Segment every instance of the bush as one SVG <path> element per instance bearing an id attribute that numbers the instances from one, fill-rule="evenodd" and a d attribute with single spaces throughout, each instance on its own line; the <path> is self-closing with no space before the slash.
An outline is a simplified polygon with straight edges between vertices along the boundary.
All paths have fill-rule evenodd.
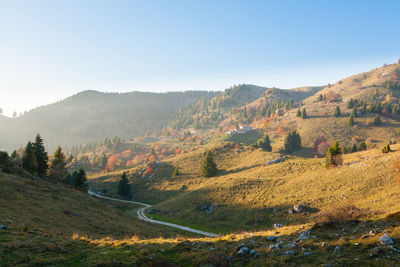
<path id="1" fill-rule="evenodd" d="M 301 113 L 300 109 L 298 109 L 296 115 L 298 117 L 302 116 L 301 115 Z"/>
<path id="2" fill-rule="evenodd" d="M 307 113 L 305 108 L 304 107 L 301 113 L 301 118 L 306 119 L 307 117 Z"/>
<path id="3" fill-rule="evenodd" d="M 301 149 L 301 138 L 299 134 L 296 130 L 292 130 L 294 131 L 290 131 L 287 135 L 284 142 L 284 148 L 285 152 L 290 153 Z"/>
<path id="4" fill-rule="evenodd" d="M 317 218 L 317 226 L 320 226 L 335 227 L 343 223 L 350 221 L 354 221 L 358 220 L 362 216 L 367 214 L 367 210 L 363 210 L 356 207 L 352 205 L 346 205 L 344 206 L 331 208 L 331 209 L 324 212 L 321 212 Z"/>
<path id="5" fill-rule="evenodd" d="M 387 144 L 382 150 L 383 153 L 389 153 L 391 151 L 390 144 Z"/>
<path id="6" fill-rule="evenodd" d="M 354 115 L 352 113 L 349 118 L 349 126 L 351 126 L 355 125 Z"/>
<path id="7" fill-rule="evenodd" d="M 377 113 L 373 121 L 374 126 L 375 125 L 380 125 L 381 124 L 381 120 L 379 115 Z"/>
<path id="8" fill-rule="evenodd" d="M 335 117 L 340 117 L 341 115 L 340 107 L 338 106 L 336 106 L 334 114 Z"/>
<path id="9" fill-rule="evenodd" d="M 335 141 L 335 142 L 328 150 L 326 154 L 325 166 L 328 168 L 328 167 L 333 166 L 337 166 L 342 164 L 342 152 L 340 147 L 338 141 Z"/>

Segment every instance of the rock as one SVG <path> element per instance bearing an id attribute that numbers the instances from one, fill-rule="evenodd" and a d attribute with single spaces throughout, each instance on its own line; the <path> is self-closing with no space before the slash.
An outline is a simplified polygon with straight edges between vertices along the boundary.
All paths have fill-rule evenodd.
<path id="1" fill-rule="evenodd" d="M 306 240 L 308 239 L 310 234 L 310 230 L 309 230 L 302 232 L 299 237 L 299 240 Z"/>
<path id="2" fill-rule="evenodd" d="M 394 243 L 393 239 L 386 233 L 385 233 L 379 240 L 382 245 L 393 245 Z"/>
<path id="3" fill-rule="evenodd" d="M 0 225 L 0 229 L 4 230 L 8 230 L 8 226 L 6 225 Z"/>
<path id="4" fill-rule="evenodd" d="M 293 251 L 289 251 L 291 250 L 285 252 L 286 257 L 287 256 L 295 255 L 295 252 Z"/>
<path id="5" fill-rule="evenodd" d="M 359 246 L 359 243 L 356 243 L 353 245 L 358 246 Z"/>
<path id="6" fill-rule="evenodd" d="M 273 236 L 269 236 L 267 239 L 267 241 L 269 241 L 273 242 L 277 240 L 277 237 L 272 235 Z"/>
<path id="7" fill-rule="evenodd" d="M 306 256 L 310 256 L 311 254 L 311 252 L 304 252 L 304 254 L 302 255 Z"/>
<path id="8" fill-rule="evenodd" d="M 237 254 L 242 256 L 248 253 L 249 251 L 249 249 L 248 248 L 244 246 L 245 247 L 241 247 L 237 253 Z"/>
<path id="9" fill-rule="evenodd" d="M 253 250 L 250 250 L 250 254 L 255 255 L 256 254 L 256 250 L 255 249 L 251 249 Z"/>
<path id="10" fill-rule="evenodd" d="M 294 212 L 299 213 L 303 212 L 304 210 L 305 212 L 305 208 L 303 206 L 299 205 L 294 205 L 293 208 Z"/>
<path id="11" fill-rule="evenodd" d="M 294 243 L 290 243 L 289 242 L 288 247 L 293 248 L 295 248 L 297 245 Z"/>
<path id="12" fill-rule="evenodd" d="M 272 244 L 270 246 L 271 249 L 277 248 L 275 249 L 280 249 L 281 247 L 281 245 L 279 244 L 274 244 L 276 245 Z"/>
<path id="13" fill-rule="evenodd" d="M 273 225 L 275 229 L 277 229 L 283 227 L 283 225 L 278 223 L 277 223 Z"/>
<path id="14" fill-rule="evenodd" d="M 325 247 L 326 246 L 325 242 L 322 242 L 321 247 Z"/>
<path id="15" fill-rule="evenodd" d="M 339 253 L 340 249 L 341 251 L 341 246 L 336 246 L 333 253 L 335 254 Z"/>
<path id="16" fill-rule="evenodd" d="M 250 242 L 250 245 L 254 246 L 256 243 L 254 240 L 250 240 L 249 244 Z"/>

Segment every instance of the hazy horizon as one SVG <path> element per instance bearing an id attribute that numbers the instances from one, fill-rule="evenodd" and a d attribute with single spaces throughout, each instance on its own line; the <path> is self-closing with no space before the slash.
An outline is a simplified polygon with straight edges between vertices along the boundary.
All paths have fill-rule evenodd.
<path id="1" fill-rule="evenodd" d="M 200 2 L 184 1 L 174 1 L 166 3 L 161 1 L 120 1 L 120 6 L 103 1 L 87 1 L 83 3 L 75 1 L 17 1 L 4 2 L 2 6 L 5 11 L 0 20 L 0 33 L 5 41 L 0 44 L 0 106 L 8 117 L 15 111 L 19 114 L 30 109 L 55 102 L 84 90 L 115 92 L 142 91 L 155 92 L 197 90 L 222 90 L 236 84 L 243 83 L 269 87 L 290 88 L 302 86 L 322 85 L 396 61 L 400 54 L 398 50 L 400 38 L 392 32 L 392 25 L 396 24 L 396 11 L 400 6 L 399 2 L 394 1 L 353 3 L 338 1 L 332 2 L 294 1 L 254 1 L 251 6 L 242 1 L 204 1 Z M 390 36 L 390 42 L 381 41 Z"/>

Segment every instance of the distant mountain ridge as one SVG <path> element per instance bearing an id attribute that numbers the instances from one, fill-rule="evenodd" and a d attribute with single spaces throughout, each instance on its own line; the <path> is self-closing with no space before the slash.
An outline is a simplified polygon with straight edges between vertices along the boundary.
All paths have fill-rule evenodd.
<path id="1" fill-rule="evenodd" d="M 118 136 L 122 138 L 133 138 L 164 127 L 175 115 L 178 110 L 199 99 L 217 96 L 221 92 L 193 91 L 160 93 L 140 92 L 136 91 L 127 93 L 105 93 L 92 90 L 81 92 L 55 103 L 36 108 L 19 117 L 12 119 L 2 116 L 0 120 L 0 147 L 11 150 L 23 145 L 38 133 L 42 135 L 49 149 L 53 150 L 58 145 L 67 147 L 92 141 L 102 140 L 106 137 Z"/>

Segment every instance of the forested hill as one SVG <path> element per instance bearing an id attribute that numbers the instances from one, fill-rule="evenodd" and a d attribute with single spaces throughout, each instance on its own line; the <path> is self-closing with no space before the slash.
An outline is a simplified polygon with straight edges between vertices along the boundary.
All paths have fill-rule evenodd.
<path id="1" fill-rule="evenodd" d="M 221 93 L 219 92 L 195 91 L 159 93 L 140 92 L 118 93 L 104 93 L 90 90 L 81 92 L 56 103 L 36 108 L 19 117 L 12 119 L 0 118 L 0 148 L 11 150 L 25 143 L 37 133 L 41 134 L 46 141 L 49 149 L 54 149 L 57 145 L 68 146 L 85 143 L 91 141 L 102 140 L 106 137 L 116 136 L 129 139 L 162 128 L 175 116 L 178 110 L 202 98 L 211 98 Z"/>

